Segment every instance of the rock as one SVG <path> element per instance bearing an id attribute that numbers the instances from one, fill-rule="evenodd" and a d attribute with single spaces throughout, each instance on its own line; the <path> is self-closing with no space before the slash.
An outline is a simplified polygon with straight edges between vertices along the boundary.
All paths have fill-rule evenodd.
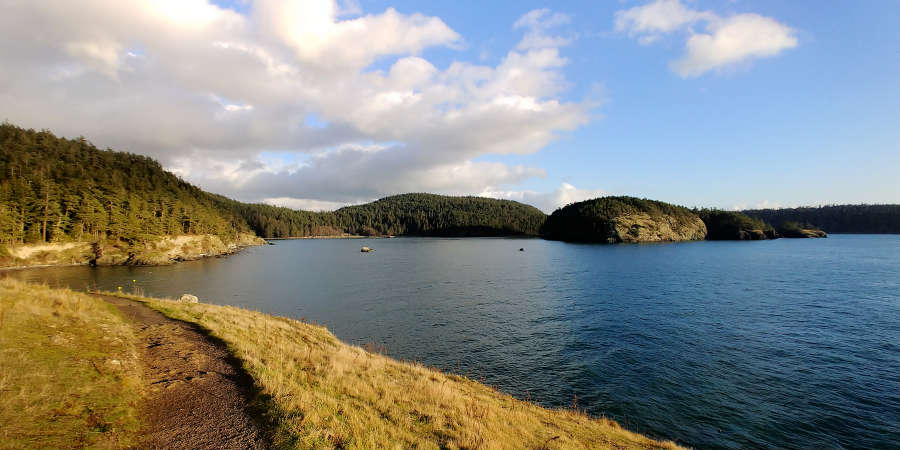
<path id="1" fill-rule="evenodd" d="M 361 248 L 361 252 L 367 253 L 365 252 L 371 252 L 375 250 L 369 247 L 364 246 L 364 247 Z"/>
<path id="2" fill-rule="evenodd" d="M 195 296 L 190 294 L 185 294 L 180 297 L 179 301 L 187 303 L 199 303 L 199 299 Z"/>

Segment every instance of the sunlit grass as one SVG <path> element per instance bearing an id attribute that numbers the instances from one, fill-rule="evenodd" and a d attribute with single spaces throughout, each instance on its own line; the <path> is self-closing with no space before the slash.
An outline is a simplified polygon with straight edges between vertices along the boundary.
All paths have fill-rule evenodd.
<path id="1" fill-rule="evenodd" d="M 59 290 L 5 279 L 0 281 L 0 403 L 0 448 L 57 448 L 90 447 L 112 448 L 133 444 L 138 422 L 136 411 L 139 400 L 139 376 L 132 329 L 112 306 L 94 297 L 66 290 Z"/>
<path id="2" fill-rule="evenodd" d="M 148 305 L 174 318 L 198 324 L 226 342 L 258 384 L 264 395 L 270 396 L 271 420 L 276 430 L 275 443 L 282 447 L 323 448 L 677 448 L 672 442 L 658 442 L 623 429 L 611 420 L 590 417 L 581 411 L 564 409 L 552 410 L 519 400 L 465 377 L 440 372 L 415 363 L 399 361 L 342 343 L 324 327 L 232 307 L 145 299 Z"/>

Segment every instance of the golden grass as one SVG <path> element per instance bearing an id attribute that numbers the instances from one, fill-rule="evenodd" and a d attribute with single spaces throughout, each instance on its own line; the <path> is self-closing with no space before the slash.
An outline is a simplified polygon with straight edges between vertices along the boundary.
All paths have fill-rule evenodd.
<path id="1" fill-rule="evenodd" d="M 60 290 L 3 279 L 0 283 L 0 405 L 0 448 L 61 448 L 84 447 L 112 448 L 133 444 L 138 424 L 136 406 L 140 399 L 137 360 L 132 329 L 112 306 L 96 298 L 66 290 Z"/>
<path id="2" fill-rule="evenodd" d="M 547 409 L 514 398 L 470 379 L 433 370 L 416 363 L 402 362 L 343 343 L 323 327 L 233 307 L 204 304 L 192 304 L 156 299 L 142 299 L 150 306 L 173 318 L 198 324 L 227 343 L 270 401 L 270 418 L 275 428 L 275 443 L 280 447 L 309 448 L 488 448 L 492 449 L 521 448 L 583 449 L 626 448 L 678 448 L 674 443 L 655 441 L 623 429 L 615 422 L 602 418 L 592 418 L 580 411 Z"/>

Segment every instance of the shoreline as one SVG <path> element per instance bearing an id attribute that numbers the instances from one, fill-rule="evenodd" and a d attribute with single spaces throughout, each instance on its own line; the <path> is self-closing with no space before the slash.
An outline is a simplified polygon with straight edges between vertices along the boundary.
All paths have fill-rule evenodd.
<path id="1" fill-rule="evenodd" d="M 192 235 L 164 236 L 157 240 L 142 243 L 143 247 L 122 249 L 119 242 L 105 242 L 101 244 L 85 241 L 61 243 L 43 243 L 12 246 L 0 246 L 5 254 L 17 261 L 25 261 L 19 264 L 0 266 L 0 272 L 40 268 L 90 266 L 100 267 L 113 266 L 143 266 L 147 267 L 173 265 L 181 262 L 229 256 L 250 247 L 267 245 L 267 240 L 243 233 L 233 242 L 226 244 L 218 237 L 213 235 Z M 31 264 L 37 258 L 37 263 Z"/>

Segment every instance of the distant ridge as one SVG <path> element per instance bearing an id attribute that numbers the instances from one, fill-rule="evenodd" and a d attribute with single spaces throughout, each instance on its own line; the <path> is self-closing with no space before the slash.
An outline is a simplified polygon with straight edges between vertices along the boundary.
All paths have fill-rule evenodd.
<path id="1" fill-rule="evenodd" d="M 894 204 L 861 204 L 857 205 L 833 205 L 814 207 L 806 207 L 775 209 L 759 209 L 743 210 L 749 216 L 757 218 L 774 225 L 788 222 L 807 223 L 821 228 L 828 233 L 900 234 L 900 205 Z"/>

